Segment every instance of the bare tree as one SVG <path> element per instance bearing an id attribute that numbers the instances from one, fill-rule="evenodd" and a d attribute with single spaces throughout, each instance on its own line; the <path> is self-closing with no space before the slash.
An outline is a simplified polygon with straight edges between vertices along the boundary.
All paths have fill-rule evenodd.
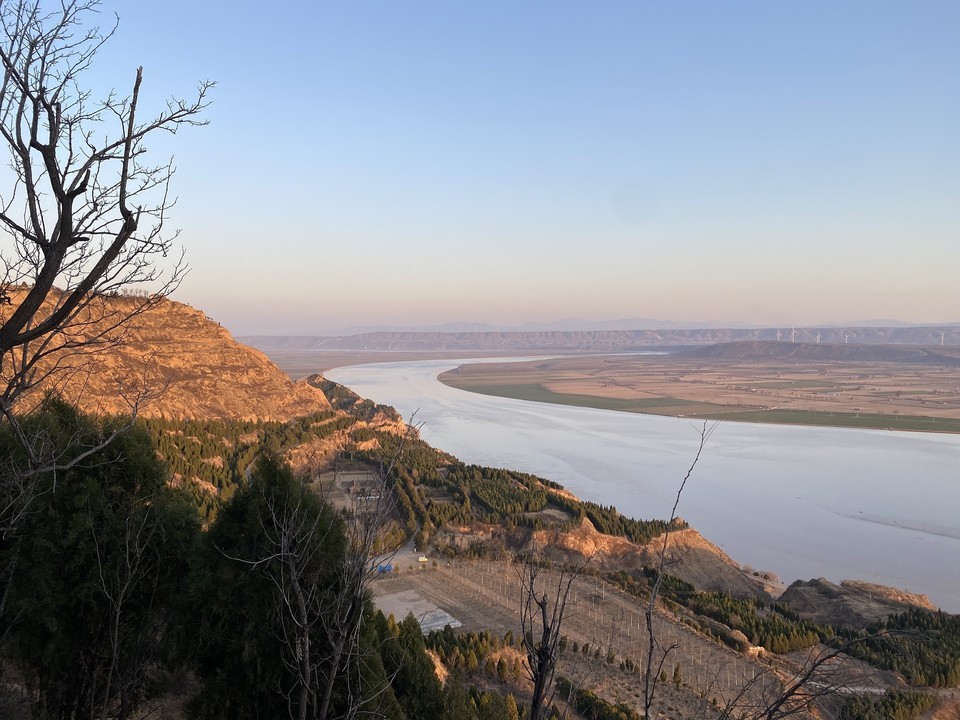
<path id="1" fill-rule="evenodd" d="M 533 685 L 529 718 L 533 720 L 540 720 L 546 707 L 552 704 L 554 679 L 560 655 L 563 622 L 572 585 L 593 558 L 589 556 L 579 563 L 572 565 L 562 565 L 552 570 L 547 569 L 541 549 L 533 542 L 527 553 L 516 567 L 520 588 L 520 619 L 523 648 L 527 657 L 527 674 Z"/>
<path id="2" fill-rule="evenodd" d="M 648 643 L 644 671 L 644 718 L 650 718 L 651 709 L 654 703 L 660 676 L 670 653 L 678 647 L 677 643 L 666 645 L 661 643 L 654 629 L 654 619 L 665 571 L 670 561 L 668 557 L 668 547 L 670 534 L 677 519 L 677 511 L 682 494 L 700 459 L 703 450 L 707 441 L 717 426 L 717 422 L 710 424 L 705 420 L 699 431 L 699 444 L 694 457 L 679 487 L 663 537 L 663 542 L 659 552 L 655 579 L 650 591 L 649 599 L 644 613 L 648 639 Z"/>
<path id="3" fill-rule="evenodd" d="M 171 549 L 163 544 L 183 541 L 173 537 L 183 529 L 178 528 L 168 500 L 159 493 L 152 492 L 143 496 L 130 497 L 115 506 L 117 527 L 106 537 L 95 518 L 89 518 L 103 603 L 105 638 L 104 666 L 95 677 L 91 690 L 89 716 L 125 720 L 143 708 L 145 679 L 158 664 L 164 642 L 168 638 L 171 620 L 171 588 L 163 585 L 171 580 Z"/>
<path id="4" fill-rule="evenodd" d="M 334 593 L 326 595 L 315 616 L 328 640 L 327 656 L 317 672 L 319 696 L 317 717 L 324 719 L 332 717 L 331 710 L 335 689 L 347 697 L 345 718 L 356 718 L 364 704 L 369 704 L 387 690 L 387 686 L 376 688 L 364 687 L 366 657 L 361 646 L 365 608 L 370 596 L 370 584 L 382 565 L 391 561 L 397 550 L 387 540 L 388 530 L 397 511 L 394 493 L 395 470 L 409 441 L 417 437 L 420 428 L 415 411 L 401 433 L 396 438 L 396 446 L 386 451 L 383 460 L 369 473 L 370 480 L 354 500 L 352 507 L 343 514 L 346 543 L 344 557 L 338 566 Z"/>
<path id="5" fill-rule="evenodd" d="M 889 635 L 887 630 L 864 638 L 846 639 L 834 638 L 829 645 L 817 645 L 810 650 L 799 664 L 784 662 L 771 665 L 743 685 L 724 703 L 716 717 L 720 720 L 777 720 L 790 717 L 817 717 L 817 711 L 856 692 L 876 693 L 877 687 L 873 676 L 850 667 L 848 653 L 855 645 Z M 651 718 L 658 685 L 669 654 L 680 646 L 675 642 L 665 646 L 654 631 L 654 619 L 666 569 L 677 560 L 669 557 L 669 537 L 677 519 L 677 512 L 683 492 L 699 461 L 705 446 L 718 424 L 705 421 L 699 431 L 699 444 L 694 457 L 677 491 L 671 514 L 657 557 L 656 575 L 645 611 L 648 642 L 644 672 L 644 718 Z M 695 717 L 706 717 L 707 707 L 704 701 Z"/>
<path id="6" fill-rule="evenodd" d="M 527 674 L 533 685 L 530 720 L 539 720 L 544 710 L 552 701 L 553 682 L 560 653 L 561 630 L 572 585 L 592 560 L 595 554 L 584 559 L 580 564 L 560 567 L 555 573 L 546 571 L 542 551 L 534 544 L 517 567 L 520 584 L 520 615 L 523 644 L 527 657 Z M 682 493 L 698 462 L 704 447 L 717 424 L 704 424 L 700 432 L 699 445 L 695 456 L 680 486 L 663 538 L 655 580 L 645 614 L 649 640 L 644 676 L 644 711 L 648 718 L 655 697 L 659 676 L 669 654 L 677 645 L 663 646 L 652 627 L 664 572 L 669 563 L 668 556 L 669 535 L 677 519 L 677 510 Z M 610 629 L 612 639 L 615 619 Z"/>
<path id="7" fill-rule="evenodd" d="M 149 548 L 156 528 L 149 523 L 149 506 L 141 501 L 135 501 L 134 505 L 124 518 L 124 542 L 122 559 L 112 567 L 105 563 L 101 550 L 97 527 L 91 522 L 91 531 L 94 543 L 101 588 L 109 609 L 109 628 L 110 664 L 105 677 L 100 715 L 106 718 L 113 700 L 113 685 L 121 658 L 120 630 L 125 618 L 126 606 L 138 584 L 148 577 L 152 570 L 150 566 L 152 558 Z M 124 718 L 127 714 L 127 703 L 122 701 L 117 717 Z M 135 506 L 142 503 L 145 509 L 137 516 Z M 91 706 L 90 714 L 95 717 L 98 711 Z M 97 698 L 92 694 L 91 701 L 95 702 Z"/>
<path id="8" fill-rule="evenodd" d="M 265 539 L 265 553 L 255 558 L 231 557 L 267 574 L 275 587 L 285 664 L 293 683 L 286 693 L 291 718 L 353 718 L 362 712 L 376 717 L 377 698 L 388 690 L 388 685 L 370 688 L 362 639 L 371 579 L 395 551 L 383 542 L 383 534 L 395 512 L 392 488 L 394 467 L 401 457 L 407 439 L 415 435 L 418 428 L 411 424 L 400 438 L 388 461 L 369 473 L 371 480 L 354 506 L 341 512 L 336 523 L 331 521 L 332 500 L 318 497 L 303 483 L 293 492 L 277 492 L 275 487 L 262 484 L 259 523 Z M 345 544 L 334 568 L 324 565 L 329 542 L 342 534 Z M 336 716 L 335 696 L 339 693 L 342 699 Z M 284 472 L 275 467 L 271 472 Z"/>
<path id="9" fill-rule="evenodd" d="M 369 688 L 362 688 L 363 673 L 358 671 L 365 658 L 361 650 L 360 635 L 363 629 L 364 606 L 369 597 L 370 583 L 381 565 L 393 557 L 395 550 L 381 542 L 390 520 L 396 513 L 392 484 L 395 465 L 401 458 L 405 443 L 418 431 L 412 420 L 404 435 L 399 438 L 396 450 L 389 460 L 372 473 L 373 482 L 351 512 L 345 515 L 346 546 L 344 559 L 338 569 L 337 590 L 321 610 L 320 619 L 330 643 L 330 656 L 323 677 L 319 717 L 328 719 L 334 691 L 338 684 L 348 697 L 349 718 L 355 716 L 364 700 L 370 696 Z M 378 688 L 374 694 L 382 692 L 387 688 Z"/>
<path id="10" fill-rule="evenodd" d="M 129 95 L 111 94 L 97 101 L 81 84 L 99 49 L 116 32 L 116 21 L 106 32 L 91 24 L 98 10 L 99 0 L 68 0 L 50 12 L 37 0 L 21 0 L 0 4 L 0 61 L 4 73 L 0 85 L 0 132 L 12 172 L 12 186 L 0 192 L 0 225 L 6 237 L 0 256 L 5 303 L 0 328 L 0 413 L 12 423 L 15 400 L 78 351 L 120 343 L 123 325 L 177 286 L 186 268 L 181 259 L 164 260 L 175 251 L 176 233 L 164 234 L 164 221 L 175 200 L 168 194 L 174 169 L 172 159 L 155 165 L 147 162 L 145 139 L 161 132 L 174 133 L 184 125 L 200 125 L 211 83 L 203 82 L 192 100 L 171 99 L 156 116 L 144 121 L 139 104 L 144 69 L 137 68 Z M 126 294 L 125 302 L 107 302 L 110 296 Z"/>
<path id="11" fill-rule="evenodd" d="M 3 659 L 20 677 L 37 717 L 132 717 L 146 698 L 172 644 L 173 600 L 180 594 L 188 551 L 194 549 L 200 525 L 192 501 L 166 487 L 166 473 L 146 434 L 133 432 L 119 438 L 83 467 L 72 468 L 56 493 L 44 491 L 17 534 L 22 541 L 15 572 L 5 588 L 11 602 L 2 623 L 4 634 Z M 59 423 L 92 425 L 96 422 L 61 404 Z M 42 488 L 46 491 L 52 483 L 52 476 L 44 475 Z M 25 422 L 31 429 L 37 418 Z"/>
<path id="12" fill-rule="evenodd" d="M 299 720 L 304 720 L 317 703 L 315 681 L 322 658 L 320 651 L 313 647 L 315 621 L 322 601 L 323 587 L 316 581 L 317 557 L 336 527 L 323 513 L 315 510 L 305 489 L 295 495 L 267 493 L 265 488 L 260 488 L 264 495 L 260 521 L 271 548 L 272 553 L 249 563 L 256 568 L 263 568 L 276 586 L 281 604 L 280 610 L 283 646 L 286 652 L 284 660 L 296 681 L 286 695 Z"/>
<path id="13" fill-rule="evenodd" d="M 722 706 L 717 720 L 777 720 L 790 717 L 817 717 L 824 713 L 835 713 L 844 700 L 857 694 L 875 695 L 883 689 L 875 673 L 855 666 L 848 653 L 857 645 L 894 635 L 888 631 L 881 631 L 864 637 L 849 639 L 834 638 L 829 645 L 818 644 L 808 650 L 802 660 L 796 665 L 785 662 L 774 664 L 738 689 Z"/>
<path id="14" fill-rule="evenodd" d="M 31 479 L 41 472 L 66 469 L 104 446 L 114 435 L 86 439 L 85 447 L 26 433 L 20 423 L 18 401 L 39 384 L 49 388 L 89 366 L 91 352 L 121 343 L 126 325 L 177 286 L 185 271 L 182 255 L 175 250 L 176 233 L 165 233 L 164 224 L 174 200 L 169 191 L 174 169 L 173 161 L 149 162 L 144 143 L 150 137 L 199 124 L 213 83 L 202 82 L 191 100 L 170 99 L 158 113 L 145 120 L 139 103 L 144 70 L 137 67 L 128 92 L 96 99 L 83 83 L 97 53 L 118 27 L 114 17 L 105 31 L 95 25 L 99 0 L 65 0 L 45 6 L 40 0 L 13 0 L 0 3 L 0 145 L 7 153 L 10 184 L 0 189 L 0 422 L 7 425 L 27 455 L 24 464 L 0 468 L 0 530 L 6 537 L 15 526 L 34 489 Z M 140 396 L 130 397 L 131 413 L 136 414 Z M 57 455 L 55 447 L 72 447 L 71 454 Z"/>

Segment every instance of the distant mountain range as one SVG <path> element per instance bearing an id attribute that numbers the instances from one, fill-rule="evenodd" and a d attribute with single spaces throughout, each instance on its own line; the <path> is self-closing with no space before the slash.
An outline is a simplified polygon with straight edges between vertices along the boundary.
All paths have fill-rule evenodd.
<path id="1" fill-rule="evenodd" d="M 666 321 L 647 318 L 628 318 L 612 320 L 592 321 L 582 319 L 569 318 L 546 322 L 532 322 L 519 325 L 503 325 L 485 323 L 459 322 L 414 326 L 391 326 L 387 325 L 359 326 L 331 329 L 323 336 L 347 336 L 363 334 L 408 332 L 421 333 L 445 333 L 490 332 L 500 333 L 519 332 L 568 332 L 591 331 L 625 331 L 650 328 L 659 329 L 748 328 L 759 328 L 759 325 L 740 322 L 698 322 Z M 878 321 L 877 325 L 886 324 Z"/>
<path id="2" fill-rule="evenodd" d="M 942 346 L 960 346 L 960 325 L 934 326 L 815 327 L 793 328 L 662 328 L 642 330 L 508 331 L 487 330 L 446 332 L 430 331 L 384 331 L 332 336 L 300 335 L 261 335 L 237 337 L 240 341 L 263 350 L 432 351 L 474 351 L 497 352 L 519 351 L 590 352 L 629 352 L 747 341 L 777 341 L 784 343 Z"/>
<path id="3" fill-rule="evenodd" d="M 446 333 L 491 332 L 498 333 L 531 332 L 627 331 L 652 329 L 657 331 L 668 330 L 738 329 L 769 329 L 762 324 L 739 321 L 716 322 L 692 321 L 669 321 L 647 318 L 629 318 L 595 321 L 571 318 L 546 322 L 532 322 L 519 325 L 511 325 L 469 322 L 465 321 L 424 325 L 372 325 L 325 329 L 322 333 L 312 333 L 311 336 L 336 337 L 378 333 Z M 939 323 L 919 323 L 888 319 L 871 319 L 803 326 L 815 329 L 866 328 L 899 328 L 922 327 L 937 328 L 960 327 L 960 322 Z M 779 329 L 788 333 L 791 326 L 783 324 Z"/>

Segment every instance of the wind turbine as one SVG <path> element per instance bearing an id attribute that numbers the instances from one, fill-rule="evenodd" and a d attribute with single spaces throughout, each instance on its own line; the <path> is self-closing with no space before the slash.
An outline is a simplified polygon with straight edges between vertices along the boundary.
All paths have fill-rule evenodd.
<path id="1" fill-rule="evenodd" d="M 795 328 L 791 328 L 791 342 L 794 343 L 796 342 L 796 330 Z"/>
<path id="2" fill-rule="evenodd" d="M 945 331 L 938 331 L 941 336 L 941 347 L 944 346 L 944 341 Z"/>
<path id="3" fill-rule="evenodd" d="M 821 335 L 820 331 L 818 331 L 816 337 L 816 342 L 818 345 L 821 341 Z"/>
<path id="4" fill-rule="evenodd" d="M 849 338 L 851 335 L 850 333 L 844 332 L 844 340 L 845 344 L 848 343 Z"/>
<path id="5" fill-rule="evenodd" d="M 781 340 L 781 331 L 779 328 L 777 331 L 777 341 L 780 342 Z"/>

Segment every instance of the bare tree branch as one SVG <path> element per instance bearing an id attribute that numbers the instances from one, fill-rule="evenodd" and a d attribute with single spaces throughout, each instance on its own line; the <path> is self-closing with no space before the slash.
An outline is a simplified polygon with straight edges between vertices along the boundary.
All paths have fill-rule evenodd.
<path id="1" fill-rule="evenodd" d="M 522 644 L 527 657 L 526 672 L 533 685 L 530 709 L 530 720 L 540 720 L 546 707 L 552 703 L 556 669 L 560 656 L 563 623 L 572 585 L 596 556 L 596 552 L 573 565 L 563 565 L 551 572 L 546 570 L 543 549 L 533 539 L 528 550 L 515 566 L 520 586 L 520 617 Z"/>
<path id="2" fill-rule="evenodd" d="M 826 710 L 834 710 L 846 698 L 859 693 L 875 694 L 882 689 L 877 683 L 875 674 L 861 671 L 852 666 L 848 653 L 856 645 L 891 635 L 890 631 L 882 631 L 865 637 L 841 641 L 831 645 L 817 645 L 810 649 L 799 664 L 792 667 L 785 663 L 772 666 L 766 671 L 757 675 L 725 703 L 718 720 L 771 720 L 799 716 L 814 716 Z"/>
<path id="3" fill-rule="evenodd" d="M 187 269 L 175 245 L 177 234 L 163 229 L 174 200 L 169 188 L 175 170 L 171 159 L 157 164 L 149 162 L 144 141 L 162 132 L 174 133 L 181 127 L 206 124 L 202 117 L 213 83 L 202 81 L 191 99 L 170 99 L 159 113 L 145 121 L 140 106 L 143 68 L 137 68 L 127 97 L 112 92 L 98 101 L 83 85 L 84 76 L 100 49 L 116 32 L 116 19 L 103 30 L 96 25 L 100 0 L 67 0 L 49 4 L 36 0 L 0 1 L 0 151 L 5 151 L 10 184 L 0 189 L 0 430 L 6 425 L 25 453 L 27 461 L 0 466 L 0 531 L 9 535 L 29 506 L 37 474 L 66 470 L 96 453 L 124 428 L 81 445 L 58 443 L 52 438 L 26 434 L 19 418 L 26 412 L 23 403 L 39 385 L 55 394 L 67 379 L 92 369 L 92 354 L 123 344 L 128 323 L 177 287 Z M 131 415 L 136 415 L 141 399 L 129 395 Z M 69 455 L 55 454 L 69 447 Z"/>
<path id="4" fill-rule="evenodd" d="M 0 326 L 0 368 L 8 386 L 19 379 L 20 372 L 10 368 L 9 352 L 42 340 L 70 334 L 82 312 L 95 298 L 142 286 L 152 288 L 145 305 L 176 287 L 185 270 L 182 264 L 164 268 L 162 261 L 173 248 L 173 238 L 161 235 L 165 213 L 174 204 L 168 193 L 173 164 L 145 165 L 144 138 L 158 131 L 175 132 L 180 126 L 204 124 L 200 118 L 213 83 L 202 82 L 193 101 L 173 100 L 152 121 L 140 121 L 138 103 L 144 72 L 138 67 L 129 100 L 112 95 L 97 103 L 77 83 L 99 48 L 111 37 L 117 26 L 104 33 L 86 23 L 99 6 L 97 0 L 70 0 L 55 12 L 45 13 L 39 2 L 19 1 L 0 5 L 0 63 L 4 72 L 0 92 L 0 133 L 7 147 L 14 179 L 13 188 L 0 195 L 0 228 L 6 229 L 6 243 L 2 255 L 4 293 L 14 301 Z M 96 331 L 103 336 L 141 308 L 135 303 Z M 92 137 L 104 127 L 108 129 L 98 148 Z M 98 338 L 86 338 L 80 342 L 95 343 Z M 8 405 L 16 398 L 3 397 Z"/>
<path id="5" fill-rule="evenodd" d="M 284 649 L 284 659 L 292 684 L 283 690 L 293 719 L 304 720 L 308 717 L 324 720 L 333 717 L 335 691 L 347 697 L 345 717 L 357 717 L 363 703 L 385 692 L 386 688 L 364 688 L 364 655 L 362 639 L 369 586 L 379 566 L 396 552 L 382 543 L 384 531 L 396 511 L 391 488 L 394 469 L 402 454 L 407 440 L 418 431 L 411 421 L 389 460 L 373 473 L 374 483 L 366 491 L 364 501 L 338 515 L 338 525 L 317 510 L 318 506 L 333 508 L 326 500 L 314 496 L 304 483 L 295 494 L 275 494 L 263 487 L 259 524 L 267 543 L 257 557 L 229 557 L 265 574 L 274 585 L 279 619 L 279 639 Z M 335 532 L 342 532 L 345 540 L 343 554 L 332 571 L 332 578 L 316 574 L 319 553 Z M 316 648 L 318 636 L 324 639 L 322 646 Z"/>
<path id="6" fill-rule="evenodd" d="M 658 566 L 656 570 L 656 577 L 650 591 L 650 596 L 644 613 L 647 631 L 648 642 L 644 672 L 644 717 L 649 718 L 655 698 L 660 676 L 670 653 L 678 647 L 677 643 L 662 645 L 654 630 L 654 617 L 666 567 L 668 563 L 668 546 L 670 533 L 677 519 L 677 510 L 687 482 L 695 470 L 707 441 L 715 430 L 718 424 L 705 421 L 699 431 L 699 444 L 694 457 L 679 487 L 663 537 L 662 547 L 658 555 Z"/>

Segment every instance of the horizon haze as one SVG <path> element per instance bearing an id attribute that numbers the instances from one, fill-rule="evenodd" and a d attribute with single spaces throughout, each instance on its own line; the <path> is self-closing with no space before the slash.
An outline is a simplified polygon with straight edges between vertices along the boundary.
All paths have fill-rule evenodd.
<path id="1" fill-rule="evenodd" d="M 512 333 L 535 332 L 579 332 L 651 330 L 771 330 L 782 329 L 787 335 L 792 328 L 798 331 L 835 330 L 858 328 L 953 328 L 960 326 L 960 322 L 930 323 L 915 323 L 886 319 L 803 325 L 788 325 L 774 326 L 741 322 L 726 323 L 722 322 L 668 321 L 646 318 L 624 318 L 626 319 L 590 321 L 579 319 L 564 319 L 551 322 L 531 322 L 519 325 L 454 322 L 419 325 L 366 325 L 324 328 L 316 332 L 293 332 L 233 333 L 238 337 L 316 336 L 321 337 L 346 336 L 376 333 Z"/>

